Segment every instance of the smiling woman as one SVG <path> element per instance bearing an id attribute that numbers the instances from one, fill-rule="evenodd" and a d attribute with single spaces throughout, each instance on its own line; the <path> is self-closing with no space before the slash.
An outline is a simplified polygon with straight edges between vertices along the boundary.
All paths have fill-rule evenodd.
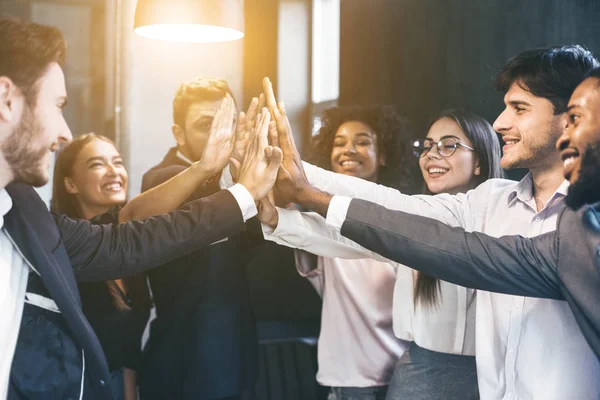
<path id="1" fill-rule="evenodd" d="M 54 212 L 65 214 L 72 218 L 87 219 L 97 223 L 116 223 L 123 219 L 121 208 L 126 202 L 128 175 L 124 167 L 122 157 L 111 140 L 103 136 L 91 133 L 78 136 L 60 152 L 57 158 L 54 171 L 52 208 Z M 141 354 L 140 347 L 141 337 L 149 317 L 151 302 L 144 274 L 138 274 L 122 280 L 78 284 L 85 314 L 99 338 L 108 361 L 112 376 L 113 398 L 118 399 L 134 399 L 136 390 L 135 370 L 140 360 Z"/>

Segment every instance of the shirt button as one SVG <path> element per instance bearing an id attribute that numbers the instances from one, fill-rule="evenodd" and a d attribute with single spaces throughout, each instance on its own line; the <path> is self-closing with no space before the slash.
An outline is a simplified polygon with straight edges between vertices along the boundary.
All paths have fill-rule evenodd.
<path id="1" fill-rule="evenodd" d="M 102 387 L 106 386 L 106 382 L 104 380 L 100 380 L 99 382 L 101 386 L 104 386 Z"/>
<path id="2" fill-rule="evenodd" d="M 541 220 L 541 219 L 539 216 L 535 218 L 536 223 L 537 222 L 540 222 Z"/>

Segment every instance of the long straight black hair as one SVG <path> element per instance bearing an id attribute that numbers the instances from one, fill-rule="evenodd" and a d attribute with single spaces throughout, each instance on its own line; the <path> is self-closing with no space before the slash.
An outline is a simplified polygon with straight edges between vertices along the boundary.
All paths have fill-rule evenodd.
<path id="1" fill-rule="evenodd" d="M 472 143 L 474 151 L 478 158 L 481 174 L 473 176 L 470 187 L 474 188 L 488 179 L 495 178 L 504 178 L 504 173 L 500 165 L 501 154 L 499 141 L 497 136 L 491 125 L 483 118 L 469 111 L 460 109 L 453 109 L 444 111 L 435 116 L 429 124 L 427 130 L 429 130 L 434 123 L 441 119 L 446 118 L 450 119 L 456 122 L 464 134 Z M 413 296 L 415 308 L 419 304 L 430 307 L 437 306 L 441 291 L 439 279 L 433 277 L 422 273 L 418 273 Z M 425 189 L 426 194 L 432 194 L 426 187 Z"/>

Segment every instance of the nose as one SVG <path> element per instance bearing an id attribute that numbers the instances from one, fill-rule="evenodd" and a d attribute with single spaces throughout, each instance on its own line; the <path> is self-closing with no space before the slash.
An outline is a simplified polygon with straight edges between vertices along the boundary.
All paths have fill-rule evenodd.
<path id="1" fill-rule="evenodd" d="M 439 150 L 437 143 L 432 143 L 430 150 L 427 152 L 426 156 L 430 159 L 440 159 L 441 157 L 438 150 Z"/>
<path id="2" fill-rule="evenodd" d="M 500 133 L 509 131 L 511 126 L 510 121 L 508 115 L 508 108 L 506 108 L 497 118 L 494 122 L 493 124 L 493 128 L 496 132 Z"/>
<path id="3" fill-rule="evenodd" d="M 356 149 L 355 148 L 353 143 L 346 145 L 344 148 L 344 153 L 347 154 L 354 154 L 356 153 Z"/>

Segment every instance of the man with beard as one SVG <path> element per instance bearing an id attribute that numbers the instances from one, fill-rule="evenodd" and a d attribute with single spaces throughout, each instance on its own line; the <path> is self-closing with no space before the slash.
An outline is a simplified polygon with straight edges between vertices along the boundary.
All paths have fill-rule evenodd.
<path id="1" fill-rule="evenodd" d="M 100 344 L 82 311 L 76 281 L 95 281 L 121 278 L 164 263 L 245 229 L 245 221 L 256 214 L 255 202 L 265 196 L 272 188 L 281 158 L 280 150 L 267 145 L 269 117 L 266 111 L 262 113 L 260 123 L 250 136 L 250 146 L 239 172 L 239 185 L 191 203 L 182 210 L 146 220 L 118 225 L 93 225 L 87 221 L 75 221 L 61 215 L 51 215 L 31 185 L 38 186 L 47 183 L 51 157 L 60 145 L 71 140 L 72 136 L 62 114 L 67 100 L 62 64 L 65 56 L 65 40 L 56 28 L 0 16 L 0 170 L 0 399 L 111 399 L 108 367 Z M 233 123 L 233 102 L 225 101 L 219 110 L 218 131 L 224 149 L 230 149 Z"/>
<path id="2" fill-rule="evenodd" d="M 519 182 L 491 179 L 465 194 L 429 196 L 408 196 L 391 189 L 325 171 L 301 162 L 298 154 L 290 143 L 291 135 L 285 123 L 277 122 L 284 153 L 283 167 L 276 187 L 278 195 L 285 201 L 292 201 L 315 211 L 333 221 L 343 221 L 347 204 L 335 197 L 330 206 L 330 193 L 367 200 L 388 208 L 429 217 L 449 225 L 498 237 L 508 235 L 537 236 L 555 230 L 558 217 L 566 205 L 564 201 L 568 186 L 561 173 L 562 163 L 554 144 L 563 132 L 568 101 L 572 93 L 591 69 L 598 66 L 598 61 L 581 46 L 563 46 L 526 51 L 509 60 L 496 79 L 496 85 L 504 94 L 505 109 L 495 121 L 494 128 L 502 137 L 505 143 L 501 165 L 505 168 L 529 168 L 530 173 Z M 485 399 L 504 399 L 527 398 L 535 400 L 597 399 L 600 388 L 600 362 L 578 328 L 574 314 L 565 302 L 479 291 L 476 297 L 476 359 L 480 396 Z M 339 257 L 351 258 L 370 257 L 339 240 L 339 233 L 320 216 L 313 213 L 303 215 L 294 210 L 278 209 L 276 216 L 265 229 L 265 237 L 278 243 L 298 248 L 316 248 L 327 246 L 330 255 L 333 248 Z M 274 104 L 274 95 L 266 96 L 277 121 L 282 121 L 283 115 Z M 432 167 L 432 176 L 441 172 Z"/>
<path id="3" fill-rule="evenodd" d="M 144 352 L 144 359 L 141 371 L 140 394 L 142 400 L 193 399 L 235 399 L 254 383 L 258 369 L 258 344 L 245 269 L 257 240 L 263 240 L 257 220 L 251 220 L 256 222 L 255 235 L 251 234 L 252 229 L 241 235 L 235 235 L 199 251 L 179 258 L 147 272 L 156 308 L 156 319 L 151 322 L 150 338 Z M 173 120 L 172 133 L 178 146 L 170 148 L 161 163 L 150 169 L 143 177 L 142 191 L 146 191 L 161 184 L 200 160 L 205 148 L 212 123 L 220 103 L 227 94 L 234 96 L 225 80 L 200 77 L 178 86 L 173 102 Z M 196 189 L 188 201 L 211 196 L 220 190 L 221 170 L 215 170 L 214 175 Z M 253 125 L 260 102 L 256 98 L 251 103 L 247 117 L 241 112 L 237 132 L 246 124 Z"/>
<path id="4" fill-rule="evenodd" d="M 596 355 L 600 358 L 600 260 L 600 69 L 594 69 L 575 90 L 569 103 L 567 113 L 568 123 L 556 146 L 561 153 L 564 177 L 571 182 L 566 199 L 567 208 L 561 214 L 556 231 L 532 238 L 513 236 L 495 238 L 479 233 L 467 233 L 461 228 L 452 228 L 435 220 L 398 211 L 393 211 L 363 200 L 344 200 L 350 203 L 345 219 L 341 225 L 330 221 L 348 238 L 380 255 L 444 280 L 467 287 L 522 296 L 566 300 L 574 314 L 580 328 Z"/>

